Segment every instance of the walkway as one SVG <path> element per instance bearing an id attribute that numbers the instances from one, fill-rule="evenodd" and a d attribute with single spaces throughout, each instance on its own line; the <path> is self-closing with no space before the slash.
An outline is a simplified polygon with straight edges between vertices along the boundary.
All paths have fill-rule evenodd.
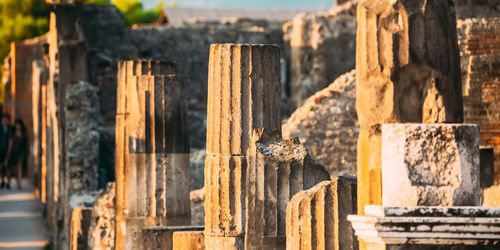
<path id="1" fill-rule="evenodd" d="M 27 181 L 23 181 L 23 191 L 18 191 L 14 182 L 10 184 L 14 187 L 10 190 L 4 189 L 0 190 L 0 250 L 12 249 L 13 250 L 32 250 L 45 249 L 49 239 L 47 226 L 45 220 L 41 214 L 41 203 L 33 194 L 33 188 Z"/>

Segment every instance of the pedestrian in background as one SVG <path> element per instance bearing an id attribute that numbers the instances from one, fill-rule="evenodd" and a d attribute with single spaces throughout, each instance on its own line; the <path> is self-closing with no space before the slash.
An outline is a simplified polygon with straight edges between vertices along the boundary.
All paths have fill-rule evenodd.
<path id="1" fill-rule="evenodd" d="M 6 164 L 4 164 L 7 156 L 10 138 L 12 135 L 12 129 L 10 119 L 10 115 L 6 113 L 2 114 L 0 132 L 0 189 L 6 188 L 10 189 L 10 185 L 7 180 L 8 178 L 8 170 Z"/>
<path id="2" fill-rule="evenodd" d="M 28 144 L 28 140 L 25 126 L 22 120 L 18 119 L 15 122 L 15 132 L 10 138 L 8 149 L 7 156 L 4 162 L 7 167 L 7 171 L 9 176 L 7 182 L 7 187 L 10 187 L 10 182 L 11 178 L 15 176 L 16 180 L 17 188 L 21 191 L 21 185 L 22 171 L 23 167 L 26 163 L 29 152 Z"/>

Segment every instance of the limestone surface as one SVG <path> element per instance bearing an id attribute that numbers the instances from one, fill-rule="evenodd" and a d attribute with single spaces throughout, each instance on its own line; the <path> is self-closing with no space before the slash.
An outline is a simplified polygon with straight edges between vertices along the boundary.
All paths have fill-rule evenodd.
<path id="1" fill-rule="evenodd" d="M 479 130 L 476 125 L 460 124 L 383 124 L 382 129 L 382 194 L 384 206 L 480 206 L 479 167 Z"/>
<path id="2" fill-rule="evenodd" d="M 286 249 L 358 249 L 358 244 L 354 233 L 347 220 L 348 215 L 356 212 L 356 182 L 355 178 L 339 176 L 331 181 L 325 181 L 320 183 L 309 189 L 297 193 L 288 203 L 286 213 L 286 223 L 287 227 L 286 234 Z"/>
<path id="3" fill-rule="evenodd" d="M 343 75 L 337 79 L 326 88 L 318 92 L 306 100 L 305 104 L 296 110 L 282 127 L 283 135 L 283 139 L 291 139 L 297 137 L 307 150 L 313 159 L 325 167 L 329 172 L 331 176 L 336 176 L 344 174 L 356 175 L 356 160 L 357 142 L 359 131 L 359 127 L 356 113 L 355 102 L 356 74 L 354 70 Z"/>
<path id="4" fill-rule="evenodd" d="M 88 237 L 88 247 L 91 249 L 114 249 L 115 233 L 115 220 L 116 212 L 115 199 L 116 187 L 114 183 L 108 183 L 106 190 L 101 190 L 97 195 L 93 205 Z"/>
<path id="5" fill-rule="evenodd" d="M 283 140 L 279 130 L 254 129 L 251 146 L 247 152 L 246 195 L 246 217 L 245 240 L 245 249 L 285 249 L 286 215 L 287 202 L 299 191 L 308 189 L 321 182 L 330 179 L 329 175 L 325 168 L 311 159 L 305 147 L 301 145 L 297 138 L 290 140 Z"/>
<path id="6" fill-rule="evenodd" d="M 356 106 L 360 129 L 358 144 L 358 206 L 359 212 L 363 213 L 364 204 L 382 204 L 381 165 L 381 124 L 392 123 L 422 122 L 424 123 L 463 122 L 463 107 L 460 74 L 460 62 L 456 30 L 456 17 L 453 2 L 436 0 L 364 0 L 359 2 L 357 17 L 358 24 L 357 30 L 356 69 L 357 78 L 356 97 Z"/>

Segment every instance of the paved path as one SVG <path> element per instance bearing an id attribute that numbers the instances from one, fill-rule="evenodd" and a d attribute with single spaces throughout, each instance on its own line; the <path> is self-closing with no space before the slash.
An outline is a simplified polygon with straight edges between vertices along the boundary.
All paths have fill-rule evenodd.
<path id="1" fill-rule="evenodd" d="M 11 191 L 4 189 L 0 190 L 0 250 L 12 249 L 13 250 L 32 250 L 45 249 L 45 246 L 48 244 L 49 234 L 45 220 L 41 214 L 41 203 L 33 194 L 33 189 L 28 182 L 23 181 L 23 190 L 18 192 L 14 180 Z"/>

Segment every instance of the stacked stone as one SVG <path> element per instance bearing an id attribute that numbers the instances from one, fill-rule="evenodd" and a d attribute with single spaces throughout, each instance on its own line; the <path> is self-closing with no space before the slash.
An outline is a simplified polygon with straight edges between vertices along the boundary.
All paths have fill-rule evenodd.
<path id="1" fill-rule="evenodd" d="M 382 204 L 381 163 L 381 123 L 406 123 L 411 122 L 424 123 L 463 122 L 463 110 L 458 47 L 457 42 L 455 13 L 453 3 L 449 1 L 402 0 L 388 1 L 363 0 L 359 3 L 358 14 L 357 51 L 356 55 L 357 81 L 356 99 L 360 130 L 358 145 L 358 212 L 362 214 L 365 204 Z"/>
<path id="2" fill-rule="evenodd" d="M 500 77 L 497 72 L 497 68 L 500 63 L 500 18 L 484 18 L 486 19 L 473 18 L 473 19 L 458 20 L 458 38 L 461 51 L 462 81 L 464 101 L 464 118 L 466 122 L 475 123 L 480 124 L 481 139 L 484 144 L 490 144 L 495 145 L 495 156 L 497 179 L 500 179 L 500 107 L 499 103 L 500 99 Z"/>
<path id="3" fill-rule="evenodd" d="M 312 187 L 318 183 L 330 179 L 329 174 L 324 167 L 312 160 L 305 148 L 296 138 L 292 140 L 282 140 L 280 130 L 273 131 L 265 129 L 254 129 L 251 146 L 247 152 L 246 203 L 245 249 L 284 249 L 286 244 L 286 210 L 288 201 L 298 192 Z"/>
<path id="4" fill-rule="evenodd" d="M 116 233 L 116 249 L 142 249 L 142 228 L 147 226 L 188 225 L 190 221 L 189 178 L 189 138 L 186 113 L 187 109 L 187 102 L 185 89 L 186 77 L 176 75 L 176 64 L 150 60 L 148 61 L 123 61 L 119 63 L 116 126 L 116 175 L 117 189 L 116 198 L 117 202 Z"/>
<path id="5" fill-rule="evenodd" d="M 287 225 L 286 238 L 286 249 L 358 249 L 356 238 L 350 224 L 347 220 L 347 216 L 356 211 L 356 182 L 355 178 L 343 177 L 338 177 L 331 181 L 325 181 L 318 184 L 310 189 L 300 192 L 291 199 L 287 206 L 286 213 L 286 221 Z"/>
<path id="6" fill-rule="evenodd" d="M 338 3 L 332 10 L 319 13 L 303 13 L 299 14 L 283 26 L 284 33 L 284 40 L 289 42 L 290 46 L 290 72 L 291 98 L 294 108 L 300 107 L 306 99 L 322 89 L 342 74 L 351 70 L 355 67 L 356 12 L 357 5 L 356 1 L 344 4 Z M 345 2 L 345 0 L 339 2 Z"/>
<path id="7" fill-rule="evenodd" d="M 207 249 L 243 249 L 244 245 L 245 215 L 245 180 L 247 165 L 245 157 L 250 144 L 253 128 L 262 128 L 279 130 L 281 126 L 280 107 L 280 82 L 279 78 L 280 62 L 280 52 L 278 46 L 268 45 L 254 45 L 216 44 L 211 46 L 209 67 L 207 121 L 207 154 L 205 168 L 205 187 L 206 191 L 205 208 L 205 245 Z"/>

